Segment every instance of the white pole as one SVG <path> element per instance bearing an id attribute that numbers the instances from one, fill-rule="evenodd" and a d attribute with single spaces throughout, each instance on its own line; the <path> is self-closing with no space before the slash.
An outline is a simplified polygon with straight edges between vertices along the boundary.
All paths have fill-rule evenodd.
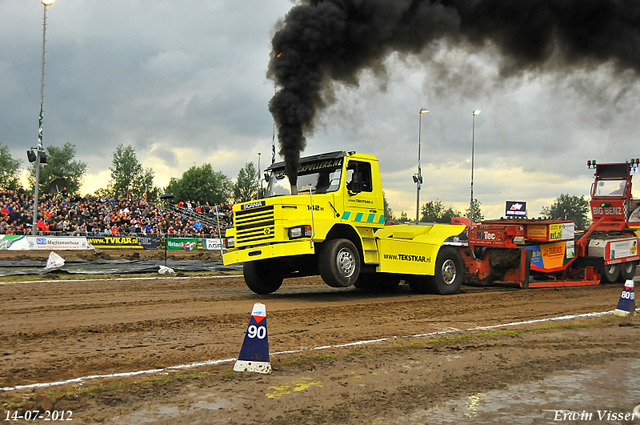
<path id="1" fill-rule="evenodd" d="M 474 155 L 475 145 L 475 117 L 482 111 L 477 109 L 473 111 L 473 116 L 472 139 L 472 159 L 471 176 L 470 199 L 470 221 L 472 225 L 473 223 L 474 201 L 473 193 L 474 179 L 474 159 L 475 153 Z"/>
<path id="2" fill-rule="evenodd" d="M 33 213 L 32 224 L 32 234 L 37 235 L 37 221 L 39 194 L 40 172 L 41 159 L 40 155 L 43 150 L 43 145 L 42 141 L 43 137 L 43 111 L 44 89 L 45 61 L 45 53 L 46 31 L 47 26 L 46 21 L 47 4 L 43 3 L 44 12 L 43 13 L 43 32 L 42 55 L 41 78 L 40 105 L 39 119 L 38 142 L 36 150 L 36 163 L 34 193 Z"/>
<path id="3" fill-rule="evenodd" d="M 219 244 L 220 248 L 221 259 L 222 259 L 223 251 L 223 240 L 221 236 L 221 231 L 219 219 L 217 203 L 215 206 L 216 219 L 217 221 L 218 233 L 218 237 L 220 245 Z"/>

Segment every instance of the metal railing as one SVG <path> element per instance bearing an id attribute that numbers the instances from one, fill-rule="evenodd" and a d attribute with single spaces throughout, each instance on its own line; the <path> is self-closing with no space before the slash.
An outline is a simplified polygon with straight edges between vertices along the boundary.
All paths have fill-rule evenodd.
<path id="1" fill-rule="evenodd" d="M 198 213 L 194 210 L 190 210 L 186 208 L 181 207 L 172 204 L 168 204 L 168 208 L 174 212 L 200 221 L 200 223 L 205 224 L 209 226 L 216 227 L 218 223 L 214 215 L 213 217 L 210 215 L 215 214 L 213 208 L 209 214 Z"/>

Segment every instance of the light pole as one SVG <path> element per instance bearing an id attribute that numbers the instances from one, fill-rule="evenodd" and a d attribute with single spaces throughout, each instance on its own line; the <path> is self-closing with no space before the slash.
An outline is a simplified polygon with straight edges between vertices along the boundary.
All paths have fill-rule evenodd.
<path id="1" fill-rule="evenodd" d="M 258 187 L 257 192 L 257 199 L 260 199 L 261 195 L 261 177 L 260 164 L 261 154 L 260 151 L 257 155 L 258 157 L 258 161 L 257 180 Z"/>
<path id="2" fill-rule="evenodd" d="M 417 184 L 417 194 L 416 217 L 416 222 L 420 222 L 419 210 L 420 210 L 419 206 L 420 192 L 421 185 L 423 181 L 421 171 L 421 123 L 422 115 L 431 112 L 425 108 L 421 108 L 419 112 L 419 133 L 418 156 L 418 160 L 417 173 L 413 177 L 414 182 Z"/>
<path id="3" fill-rule="evenodd" d="M 38 207 L 39 189 L 40 167 L 41 162 L 47 162 L 46 161 L 46 157 L 43 158 L 44 151 L 42 142 L 43 136 L 43 105 L 44 95 L 45 55 L 46 27 L 47 7 L 53 4 L 56 0 L 41 0 L 44 9 L 43 16 L 43 32 L 42 55 L 41 80 L 40 103 L 38 140 L 35 157 L 32 151 L 28 151 L 28 158 L 31 163 L 33 158 L 36 162 L 35 171 L 34 200 L 33 207 L 32 230 L 33 235 L 37 235 L 37 221 Z"/>
<path id="4" fill-rule="evenodd" d="M 481 110 L 477 109 L 473 111 L 473 118 L 472 141 L 472 155 L 471 160 L 472 158 L 471 175 L 471 184 L 470 191 L 471 195 L 470 202 L 470 217 L 471 225 L 473 222 L 474 200 L 473 194 L 474 174 L 474 163 L 475 141 L 475 117 L 482 112 Z"/>

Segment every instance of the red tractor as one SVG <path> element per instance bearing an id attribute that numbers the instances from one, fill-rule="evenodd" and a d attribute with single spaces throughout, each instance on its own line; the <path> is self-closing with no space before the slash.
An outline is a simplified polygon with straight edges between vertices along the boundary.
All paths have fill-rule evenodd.
<path id="1" fill-rule="evenodd" d="M 549 286 L 584 285 L 625 281 L 633 278 L 640 256 L 638 252 L 639 239 L 636 232 L 640 232 L 640 199 L 632 199 L 632 172 L 638 172 L 639 159 L 635 159 L 628 163 L 598 164 L 594 161 L 588 161 L 588 167 L 595 169 L 595 179 L 592 186 L 590 206 L 593 223 L 583 232 L 576 232 L 574 222 L 560 218 L 555 220 L 516 218 L 483 221 L 467 228 L 468 246 L 458 248 L 465 262 L 466 270 L 465 283 L 484 285 L 495 282 L 518 283 L 522 288 Z"/>

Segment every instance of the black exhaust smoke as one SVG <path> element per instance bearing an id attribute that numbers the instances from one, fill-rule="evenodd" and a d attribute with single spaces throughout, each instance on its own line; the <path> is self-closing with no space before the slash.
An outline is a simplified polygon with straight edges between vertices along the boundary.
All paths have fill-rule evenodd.
<path id="1" fill-rule="evenodd" d="M 619 72 L 628 69 L 636 71 L 640 68 L 640 2 L 635 0 L 307 0 L 289 11 L 272 41 L 273 54 L 267 75 L 275 80 L 280 89 L 270 101 L 269 108 L 278 127 L 280 153 L 285 159 L 286 171 L 292 186 L 296 184 L 299 158 L 306 145 L 305 135 L 312 134 L 316 113 L 331 104 L 333 81 L 356 86 L 360 70 L 368 69 L 377 75 L 385 75 L 384 61 L 390 53 L 417 54 L 433 41 L 446 38 L 456 43 L 481 46 L 491 42 L 506 59 L 501 66 L 501 74 L 505 77 L 536 69 L 555 60 L 554 67 L 592 66 L 611 61 Z"/>

